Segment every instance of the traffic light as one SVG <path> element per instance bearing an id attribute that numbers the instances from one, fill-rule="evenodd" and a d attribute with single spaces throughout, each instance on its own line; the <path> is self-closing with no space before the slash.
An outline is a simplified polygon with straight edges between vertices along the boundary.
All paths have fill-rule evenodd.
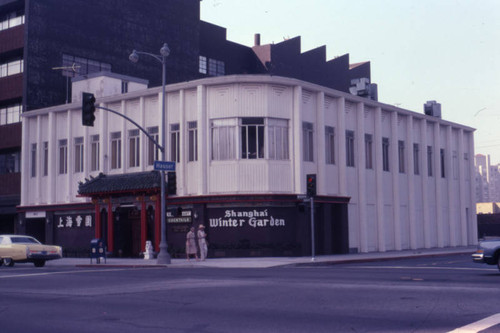
<path id="1" fill-rule="evenodd" d="M 170 195 L 176 195 L 176 172 L 168 172 L 167 175 L 167 193 Z"/>
<path id="2" fill-rule="evenodd" d="M 94 112 L 95 114 L 95 102 L 96 100 L 93 94 L 83 92 L 82 95 L 82 125 L 85 126 L 94 126 L 95 117 Z"/>
<path id="3" fill-rule="evenodd" d="M 312 197 L 316 196 L 316 174 L 309 174 L 306 176 L 307 188 L 307 195 L 308 197 Z"/>

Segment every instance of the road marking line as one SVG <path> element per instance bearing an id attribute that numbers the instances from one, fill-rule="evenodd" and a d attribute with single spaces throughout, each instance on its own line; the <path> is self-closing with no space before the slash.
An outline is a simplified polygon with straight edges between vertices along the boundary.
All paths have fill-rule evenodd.
<path id="1" fill-rule="evenodd" d="M 435 266 L 431 267 L 423 266 L 410 266 L 412 267 L 406 266 L 358 266 L 354 267 L 349 267 L 352 269 L 379 269 L 383 268 L 388 269 L 424 269 L 435 270 L 439 269 L 444 270 L 442 269 L 451 270 L 457 270 L 478 271 L 497 271 L 497 269 L 489 268 L 472 268 L 450 267 L 441 267 Z"/>
<path id="2" fill-rule="evenodd" d="M 122 268 L 118 269 L 106 269 L 84 270 L 62 271 L 56 272 L 34 273 L 20 274 L 10 275 L 0 276 L 0 279 L 13 278 L 22 277 L 43 276 L 53 275 L 60 274 L 84 273 L 99 272 L 120 271 L 128 270 L 131 268 Z"/>
<path id="3" fill-rule="evenodd" d="M 496 325 L 500 323 L 500 313 L 499 313 L 473 323 L 465 326 L 461 327 L 449 332 L 450 333 L 476 333 Z"/>

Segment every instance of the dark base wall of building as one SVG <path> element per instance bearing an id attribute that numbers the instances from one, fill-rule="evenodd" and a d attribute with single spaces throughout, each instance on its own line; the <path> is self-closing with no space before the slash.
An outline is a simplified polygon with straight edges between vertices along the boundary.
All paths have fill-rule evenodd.
<path id="1" fill-rule="evenodd" d="M 269 196 L 225 196 L 169 198 L 167 205 L 167 233 L 168 251 L 173 258 L 186 258 L 186 234 L 192 226 L 198 229 L 200 224 L 204 225 L 209 245 L 209 257 L 255 257 L 278 256 L 308 256 L 312 254 L 311 203 L 297 200 L 296 196 Z M 141 205 L 137 203 L 123 205 L 117 204 L 122 198 L 111 198 L 112 202 L 116 200 L 111 214 L 100 205 L 100 231 L 96 232 L 95 206 L 88 204 L 70 207 L 64 206 L 39 207 L 35 210 L 23 211 L 16 229 L 18 233 L 31 235 L 43 242 L 63 246 L 64 256 L 75 257 L 88 257 L 90 252 L 90 242 L 98 234 L 106 245 L 110 256 L 119 257 L 140 257 L 144 251 L 143 244 L 145 240 L 151 240 L 154 246 L 154 251 L 158 250 L 159 238 L 158 216 L 155 211 L 155 205 L 147 204 L 145 215 L 141 211 Z M 314 206 L 314 223 L 315 255 L 349 253 L 348 234 L 347 199 L 329 197 L 316 199 Z M 110 238 L 109 229 L 114 234 Z"/>
<path id="2" fill-rule="evenodd" d="M 266 196 L 262 197 L 242 196 L 234 197 L 212 197 L 189 202 L 184 198 L 169 200 L 168 236 L 170 253 L 174 257 L 185 257 L 185 248 L 186 234 L 192 225 L 197 229 L 200 224 L 204 224 L 209 244 L 209 257 L 216 257 L 295 256 L 307 256 L 312 254 L 311 219 L 311 204 L 296 200 L 296 196 Z M 349 253 L 348 236 L 347 201 L 330 198 L 324 198 L 315 202 L 315 255 Z"/>

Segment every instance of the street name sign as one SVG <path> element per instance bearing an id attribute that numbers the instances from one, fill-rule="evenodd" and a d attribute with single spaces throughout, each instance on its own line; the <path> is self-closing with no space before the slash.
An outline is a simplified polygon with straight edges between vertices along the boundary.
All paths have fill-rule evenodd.
<path id="1" fill-rule="evenodd" d="M 165 171 L 175 171 L 175 162 L 169 161 L 154 161 L 154 170 Z"/>

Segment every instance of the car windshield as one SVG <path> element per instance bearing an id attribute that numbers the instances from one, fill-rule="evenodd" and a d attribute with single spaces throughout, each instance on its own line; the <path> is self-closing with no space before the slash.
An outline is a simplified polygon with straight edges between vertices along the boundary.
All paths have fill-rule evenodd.
<path id="1" fill-rule="evenodd" d="M 36 239 L 29 237 L 11 237 L 11 242 L 14 243 L 25 243 L 40 244 Z"/>

